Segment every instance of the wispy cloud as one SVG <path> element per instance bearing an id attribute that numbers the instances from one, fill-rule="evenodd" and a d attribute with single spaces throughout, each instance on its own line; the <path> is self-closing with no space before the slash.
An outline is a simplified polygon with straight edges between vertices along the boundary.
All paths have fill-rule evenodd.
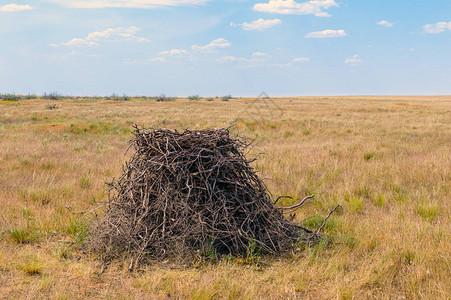
<path id="1" fill-rule="evenodd" d="M 253 52 L 255 53 L 251 54 L 249 58 L 244 57 L 226 56 L 221 57 L 218 61 L 220 62 L 224 62 L 235 63 L 237 66 L 247 68 L 266 65 L 267 58 L 271 57 L 268 54 L 260 52 Z"/>
<path id="2" fill-rule="evenodd" d="M 171 55 L 169 56 L 180 55 L 187 54 L 188 52 L 187 50 L 181 49 L 171 49 L 173 50 L 168 50 L 160 52 L 159 51 L 159 55 Z"/>
<path id="3" fill-rule="evenodd" d="M 433 24 L 428 24 L 424 26 L 423 27 L 423 31 L 426 33 L 432 34 L 436 34 L 441 33 L 445 31 L 451 30 L 451 21 L 449 22 L 440 22 Z"/>
<path id="4" fill-rule="evenodd" d="M 84 53 L 74 50 L 72 50 L 72 51 L 68 53 L 52 54 L 46 54 L 41 56 L 50 61 L 63 62 L 70 60 L 74 60 L 73 59 L 78 57 L 83 58 L 90 58 L 97 59 L 105 57 L 104 55 L 100 54 L 94 54 Z"/>
<path id="5" fill-rule="evenodd" d="M 146 63 L 158 62 L 163 63 L 168 61 L 167 58 L 163 57 L 154 57 L 156 58 L 151 58 L 146 60 Z"/>
<path id="6" fill-rule="evenodd" d="M 364 60 L 360 58 L 360 56 L 356 54 L 351 57 L 350 57 L 345 60 L 345 64 L 356 66 L 360 65 L 364 63 Z"/>
<path id="7" fill-rule="evenodd" d="M 310 60 L 310 58 L 304 57 L 299 57 L 292 59 L 293 64 L 294 63 L 298 63 L 309 62 Z"/>
<path id="8" fill-rule="evenodd" d="M 333 0 L 313 0 L 301 3 L 298 3 L 293 0 L 269 0 L 269 3 L 258 3 L 254 5 L 254 10 L 262 12 L 284 14 L 307 15 L 311 14 L 320 17 L 330 17 L 331 15 L 323 10 L 333 7 L 338 7 L 339 5 Z"/>
<path id="9" fill-rule="evenodd" d="M 328 38 L 339 37 L 343 37 L 347 36 L 346 32 L 343 30 L 335 30 L 327 29 L 329 30 L 318 31 L 309 33 L 304 36 L 307 38 Z"/>
<path id="10" fill-rule="evenodd" d="M 378 25 L 386 27 L 393 27 L 394 25 L 394 23 L 392 22 L 390 22 L 386 20 L 382 20 L 376 23 L 378 24 Z"/>
<path id="11" fill-rule="evenodd" d="M 256 30 L 261 31 L 268 29 L 283 22 L 279 19 L 275 19 L 267 20 L 261 18 L 259 19 L 254 21 L 250 23 L 245 22 L 241 24 L 236 24 L 232 22 L 229 26 L 235 26 L 242 27 L 243 30 L 248 30 L 248 31 L 252 30 Z"/>
<path id="12" fill-rule="evenodd" d="M 22 11 L 31 10 L 34 8 L 29 5 L 8 4 L 7 4 L 6 5 L 0 6 L 0 11 L 5 12 L 15 12 Z"/>
<path id="13" fill-rule="evenodd" d="M 99 31 L 90 33 L 87 37 L 83 38 L 73 38 L 72 40 L 58 44 L 52 44 L 52 46 L 82 47 L 99 46 L 99 42 L 109 41 L 111 42 L 124 41 L 149 42 L 149 40 L 145 38 L 134 35 L 141 30 L 135 26 L 130 27 L 124 27 L 110 28 L 103 31 Z"/>
<path id="14" fill-rule="evenodd" d="M 237 62 L 241 63 L 246 62 L 252 62 L 253 60 L 251 59 L 239 57 L 231 56 L 225 56 L 220 59 L 220 60 L 226 62 Z"/>
<path id="15" fill-rule="evenodd" d="M 217 60 L 218 62 L 227 63 L 233 63 L 236 67 L 241 68 L 247 69 L 252 68 L 270 68 L 275 67 L 279 68 L 286 67 L 293 67 L 293 63 L 297 63 L 310 61 L 310 58 L 295 58 L 289 62 L 285 63 L 281 63 L 268 60 L 269 56 L 268 54 L 260 52 L 255 52 L 248 58 L 244 57 L 228 56 L 224 56 Z"/>
<path id="16" fill-rule="evenodd" d="M 212 51 L 218 48 L 225 48 L 231 46 L 231 43 L 225 39 L 223 38 L 219 38 L 212 41 L 212 42 L 206 45 L 202 46 L 193 45 L 191 48 L 193 49 L 191 50 L 204 51 Z"/>
<path id="17" fill-rule="evenodd" d="M 253 53 L 252 53 L 251 57 L 256 58 L 260 58 L 269 57 L 270 55 L 266 53 L 260 52 L 255 52 Z"/>
<path id="18" fill-rule="evenodd" d="M 167 6 L 181 6 L 200 5 L 205 4 L 209 0 L 49 0 L 66 7 L 75 8 L 137 8 L 148 9 L 159 8 Z"/>

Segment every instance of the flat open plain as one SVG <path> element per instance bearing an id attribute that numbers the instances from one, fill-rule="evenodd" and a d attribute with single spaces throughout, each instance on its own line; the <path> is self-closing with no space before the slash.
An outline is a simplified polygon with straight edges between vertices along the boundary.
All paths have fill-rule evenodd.
<path id="1" fill-rule="evenodd" d="M 0 101 L 0 298 L 49 298 L 53 299 L 112 298 L 163 299 L 167 298 L 216 299 L 257 299 L 451 299 L 451 96 L 362 96 L 254 99 L 246 98 L 224 101 L 220 99 L 192 101 L 181 99 L 165 102 L 139 98 L 122 101 L 88 98 L 49 100 Z M 115 261 L 99 276 L 101 262 L 91 254 L 84 252 L 83 242 L 88 236 L 91 212 L 107 199 L 105 183 L 120 175 L 132 126 L 138 125 L 185 129 L 219 128 L 233 125 L 231 132 L 254 140 L 255 145 L 249 156 L 264 152 L 254 164 L 274 196 L 288 195 L 295 199 L 279 203 L 287 206 L 296 203 L 306 195 L 315 194 L 315 200 L 294 215 L 294 221 L 315 228 L 321 225 L 322 218 L 339 203 L 344 209 L 329 219 L 324 232 L 327 238 L 318 245 L 299 248 L 283 257 L 265 257 L 248 260 L 240 258 L 224 259 L 216 263 L 174 268 L 169 262 L 145 267 L 131 274 L 122 261 Z"/>

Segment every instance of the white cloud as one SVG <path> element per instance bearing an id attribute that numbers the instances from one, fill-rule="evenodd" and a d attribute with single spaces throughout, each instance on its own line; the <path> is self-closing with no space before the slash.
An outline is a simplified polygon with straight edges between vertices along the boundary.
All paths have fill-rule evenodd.
<path id="1" fill-rule="evenodd" d="M 262 67 L 260 68 L 273 67 L 291 67 L 293 66 L 292 62 L 286 63 L 274 63 L 268 62 L 264 59 L 258 58 L 247 58 L 231 56 L 224 56 L 217 61 L 222 62 L 224 62 L 235 63 L 237 68 L 242 68 L 246 69 L 253 68 L 257 68 Z"/>
<path id="2" fill-rule="evenodd" d="M 261 52 L 254 52 L 251 56 L 251 57 L 258 58 L 269 57 L 269 54 Z"/>
<path id="3" fill-rule="evenodd" d="M 221 58 L 222 61 L 231 62 L 251 62 L 252 60 L 245 58 L 238 57 L 232 56 L 225 56 Z"/>
<path id="4" fill-rule="evenodd" d="M 231 46 L 231 43 L 225 39 L 223 38 L 219 38 L 212 41 L 212 42 L 204 46 L 200 46 L 194 45 L 191 47 L 193 50 L 206 51 L 211 51 L 217 48 L 225 48 Z"/>
<path id="5" fill-rule="evenodd" d="M 294 65 L 290 62 L 288 63 L 277 63 L 267 64 L 263 66 L 266 67 L 278 67 L 282 68 L 287 67 L 291 67 Z"/>
<path id="6" fill-rule="evenodd" d="M 81 53 L 81 52 L 74 50 L 73 50 L 67 55 L 72 56 L 80 56 L 96 58 L 100 58 L 104 57 L 104 55 L 92 54 Z"/>
<path id="7" fill-rule="evenodd" d="M 52 46 L 59 46 L 80 47 L 99 46 L 99 42 L 108 41 L 128 41 L 145 42 L 149 42 L 149 40 L 145 38 L 139 37 L 135 35 L 140 29 L 134 26 L 129 27 L 124 27 L 110 28 L 103 31 L 93 32 L 88 34 L 87 38 L 74 38 L 68 42 L 64 42 L 60 44 L 52 44 Z"/>
<path id="8" fill-rule="evenodd" d="M 250 58 L 237 57 L 233 56 L 226 56 L 222 57 L 219 61 L 224 62 L 229 62 L 246 63 L 250 63 L 248 64 L 255 63 L 262 63 L 266 61 L 266 59 L 270 57 L 270 55 L 266 53 L 260 52 L 255 52 L 250 55 Z"/>
<path id="9" fill-rule="evenodd" d="M 262 30 L 268 29 L 283 22 L 279 19 L 266 20 L 261 18 L 259 19 L 254 21 L 250 23 L 245 22 L 241 24 L 236 24 L 232 22 L 229 26 L 238 26 L 242 27 L 243 30 L 249 30 L 247 31 L 253 30 L 264 31 Z"/>
<path id="10" fill-rule="evenodd" d="M 269 0 L 269 3 L 258 3 L 254 5 L 254 10 L 262 12 L 284 14 L 308 15 L 310 14 L 314 15 L 318 17 L 330 17 L 330 14 L 323 10 L 332 7 L 338 7 L 339 5 L 333 0 L 313 0 L 301 3 L 298 3 L 293 0 Z"/>
<path id="11" fill-rule="evenodd" d="M 423 31 L 426 33 L 432 34 L 436 34 L 449 30 L 451 30 L 451 21 L 449 22 L 440 22 L 433 24 L 428 24 L 424 26 L 423 27 Z"/>
<path id="12" fill-rule="evenodd" d="M 22 11 L 31 10 L 34 8 L 29 5 L 28 5 L 9 4 L 1 6 L 0 7 L 0 11 L 7 12 L 13 12 Z"/>
<path id="13" fill-rule="evenodd" d="M 159 52 L 159 55 L 169 55 L 173 56 L 176 55 L 180 55 L 187 54 L 188 52 L 187 50 L 181 49 L 174 49 L 170 50 Z"/>
<path id="14" fill-rule="evenodd" d="M 359 57 L 359 55 L 353 55 L 352 57 L 348 58 L 345 60 L 345 64 L 353 65 L 355 66 L 360 65 L 364 63 L 364 60 Z"/>
<path id="15" fill-rule="evenodd" d="M 304 57 L 296 57 L 298 58 L 294 58 L 292 61 L 293 63 L 297 63 L 308 62 L 310 61 L 310 58 Z"/>
<path id="16" fill-rule="evenodd" d="M 304 36 L 307 38 L 326 38 L 339 37 L 343 37 L 347 36 L 346 32 L 343 30 L 334 30 L 328 29 L 330 30 L 318 31 L 309 33 Z"/>
<path id="17" fill-rule="evenodd" d="M 135 8 L 150 9 L 163 7 L 168 6 L 198 5 L 205 4 L 209 0 L 49 0 L 66 7 L 75 8 L 114 8 L 112 7 L 121 8 Z"/>
<path id="18" fill-rule="evenodd" d="M 104 56 L 105 55 L 83 53 L 75 50 L 70 51 L 72 52 L 66 53 L 47 55 L 43 55 L 43 57 L 49 60 L 54 61 L 63 61 L 73 59 L 77 57 L 96 58 L 103 58 Z"/>
<path id="19" fill-rule="evenodd" d="M 394 25 L 394 23 L 392 22 L 390 22 L 386 20 L 382 20 L 382 21 L 377 22 L 377 24 L 382 26 L 389 27 L 393 27 Z"/>
<path id="20" fill-rule="evenodd" d="M 159 63 L 167 62 L 167 58 L 163 57 L 154 57 L 156 58 L 151 58 L 146 60 L 146 62 L 161 62 Z"/>

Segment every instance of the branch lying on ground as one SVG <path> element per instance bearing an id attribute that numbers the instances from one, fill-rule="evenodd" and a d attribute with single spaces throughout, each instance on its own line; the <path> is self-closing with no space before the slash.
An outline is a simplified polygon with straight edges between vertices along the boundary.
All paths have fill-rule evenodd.
<path id="1" fill-rule="evenodd" d="M 304 205 L 306 201 L 307 200 L 312 198 L 316 196 L 315 195 L 311 195 L 306 197 L 300 202 L 301 203 L 288 207 L 277 207 L 277 209 L 289 210 L 293 210 L 298 208 Z M 282 196 L 277 199 L 275 203 L 281 198 L 291 198 L 292 200 L 292 197 L 286 196 Z"/>
<path id="2" fill-rule="evenodd" d="M 324 219 L 323 223 L 318 229 L 316 232 L 316 234 L 319 234 L 326 224 L 326 222 L 331 215 L 339 208 L 342 208 L 341 205 L 337 205 L 332 211 L 331 210 L 325 219 Z"/>

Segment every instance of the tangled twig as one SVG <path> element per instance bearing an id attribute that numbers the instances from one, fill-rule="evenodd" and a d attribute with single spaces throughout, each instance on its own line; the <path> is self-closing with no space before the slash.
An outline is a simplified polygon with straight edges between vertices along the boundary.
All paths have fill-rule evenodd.
<path id="1" fill-rule="evenodd" d="M 314 240 L 319 236 L 308 229 L 291 223 L 284 216 L 284 211 L 301 207 L 311 196 L 306 197 L 299 204 L 286 208 L 276 207 L 271 200 L 271 195 L 250 164 L 255 159 L 247 159 L 243 154 L 250 144 L 247 140 L 231 137 L 228 129 L 186 130 L 181 132 L 164 129 L 142 128 L 135 126 L 134 137 L 130 142 L 130 148 L 135 150 L 123 169 L 123 176 L 109 184 L 109 198 L 105 215 L 94 227 L 90 241 L 91 248 L 106 257 L 111 258 L 125 254 L 131 257 L 131 268 L 145 259 L 188 258 L 197 252 L 224 253 L 235 255 L 247 255 L 250 245 L 256 245 L 261 254 L 269 253 L 276 254 L 288 250 L 294 242 Z"/>

